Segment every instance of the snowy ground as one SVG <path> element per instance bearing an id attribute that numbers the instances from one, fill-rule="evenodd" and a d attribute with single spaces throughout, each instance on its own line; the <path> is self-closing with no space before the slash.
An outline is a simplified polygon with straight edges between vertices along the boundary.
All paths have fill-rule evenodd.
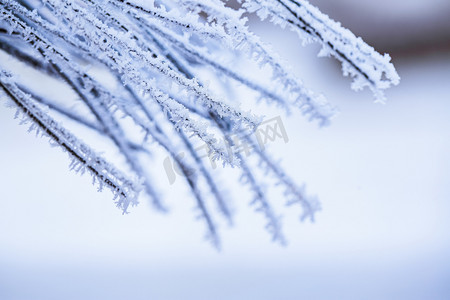
<path id="1" fill-rule="evenodd" d="M 370 92 L 356 93 L 350 90 L 349 83 L 330 59 L 315 59 L 315 47 L 299 48 L 295 39 L 264 27 L 259 29 L 269 35 L 282 55 L 289 58 L 293 67 L 309 86 L 324 93 L 342 111 L 329 128 L 319 129 L 296 114 L 283 118 L 290 141 L 274 145 L 272 152 L 283 158 L 284 166 L 300 182 L 307 182 L 308 192 L 318 194 L 323 206 L 315 224 L 298 223 L 298 210 L 284 210 L 285 229 L 290 244 L 286 248 L 270 243 L 261 218 L 246 207 L 248 203 L 236 201 L 237 216 L 235 228 L 222 227 L 224 250 L 218 253 L 202 240 L 203 223 L 193 221 L 193 201 L 183 196 L 183 188 L 176 184 L 170 189 L 172 213 L 165 215 L 156 214 L 145 202 L 124 217 L 114 206 L 109 193 L 97 194 L 88 177 L 80 177 L 67 170 L 68 158 L 57 149 L 50 149 L 45 139 L 37 139 L 11 118 L 15 111 L 1 107 L 0 187 L 2 191 L 0 207 L 0 299 L 10 300 L 17 299 L 258 299 L 450 299 L 450 235 L 448 231 L 450 223 L 450 101 L 450 55 L 430 56 L 419 59 L 399 60 L 395 62 L 402 80 L 401 85 L 388 91 L 388 105 L 372 104 Z M 161 161 L 156 161 L 154 168 L 161 168 L 161 179 L 168 187 Z"/>

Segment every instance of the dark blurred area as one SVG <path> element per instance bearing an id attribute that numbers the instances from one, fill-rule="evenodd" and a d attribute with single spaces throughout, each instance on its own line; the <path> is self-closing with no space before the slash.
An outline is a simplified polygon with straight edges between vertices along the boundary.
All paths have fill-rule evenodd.
<path id="1" fill-rule="evenodd" d="M 389 53 L 393 58 L 421 56 L 425 54 L 445 53 L 450 54 L 450 0 L 381 0 L 377 1 L 367 0 L 309 0 L 310 3 L 318 7 L 321 11 L 340 23 L 376 49 L 379 53 Z M 239 7 L 237 0 L 228 0 L 228 5 L 235 8 Z"/>
<path id="2" fill-rule="evenodd" d="M 450 53 L 450 0 L 381 0 L 377 1 L 365 0 L 310 0 L 311 3 L 318 7 L 332 18 L 339 21 L 345 27 L 350 29 L 355 35 L 360 36 L 369 44 L 374 46 L 381 53 L 387 52 L 394 58 L 436 53 Z"/>

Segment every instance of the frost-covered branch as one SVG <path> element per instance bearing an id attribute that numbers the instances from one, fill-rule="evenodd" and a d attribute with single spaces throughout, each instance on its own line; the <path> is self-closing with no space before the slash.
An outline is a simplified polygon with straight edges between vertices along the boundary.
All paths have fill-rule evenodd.
<path id="1" fill-rule="evenodd" d="M 253 0 L 244 2 L 244 6 L 251 12 L 256 12 L 259 17 L 263 20 L 270 16 L 271 21 L 283 27 L 288 26 L 306 40 L 311 39 L 322 44 L 322 49 L 318 56 L 327 56 L 331 55 L 338 59 L 342 64 L 344 75 L 351 75 L 354 80 L 352 86 L 353 89 L 358 90 L 368 86 L 374 94 L 377 100 L 381 101 L 385 101 L 383 90 L 393 85 L 397 85 L 400 79 L 394 67 L 390 62 L 391 58 L 388 54 L 382 55 L 375 51 L 374 48 L 366 44 L 361 38 L 357 38 L 353 33 L 328 17 L 306 1 L 302 0 Z"/>
<path id="2" fill-rule="evenodd" d="M 1 98 L 10 101 L 33 127 L 48 137 L 71 156 L 73 169 L 90 173 L 98 184 L 112 190 L 117 199 L 117 205 L 126 213 L 129 204 L 136 204 L 139 192 L 151 201 L 154 207 L 162 211 L 167 209 L 162 193 L 163 187 L 154 158 L 162 154 L 167 156 L 163 164 L 165 171 L 183 178 L 199 217 L 207 227 L 206 236 L 216 247 L 220 247 L 219 227 L 222 221 L 233 224 L 233 212 L 217 164 L 239 168 L 242 186 L 250 191 L 253 205 L 265 218 L 272 239 L 284 244 L 280 214 L 275 211 L 276 199 L 269 198 L 270 181 L 283 187 L 285 203 L 301 205 L 303 218 L 313 219 L 320 206 L 315 198 L 307 196 L 295 178 L 289 177 L 271 155 L 259 148 L 254 136 L 263 118 L 241 108 L 241 103 L 251 107 L 261 99 L 288 112 L 298 111 L 321 125 L 328 125 L 337 110 L 324 97 L 305 86 L 274 51 L 249 29 L 245 14 L 255 13 L 262 19 L 269 17 L 272 21 L 322 45 L 321 55 L 332 55 L 341 62 L 345 73 L 354 77 L 353 87 L 357 89 L 368 86 L 379 101 L 384 99 L 383 91 L 400 80 L 387 54 L 383 56 L 304 0 L 247 0 L 237 9 L 227 7 L 226 1 L 208 0 L 0 0 L 0 52 L 13 60 L 0 61 L 0 76 Z M 71 132 L 75 132 L 79 124 L 108 145 L 118 158 L 114 166 L 103 159 Z M 25 70 L 37 71 L 43 80 L 55 80 L 64 87 L 51 95 L 31 84 Z M 241 153 L 232 135 L 240 135 L 244 143 L 254 150 L 250 156 Z M 195 143 L 201 143 L 206 155 L 201 155 Z M 223 218 L 216 218 L 212 206 Z"/>
<path id="3" fill-rule="evenodd" d="M 68 153 L 72 160 L 70 168 L 78 172 L 83 173 L 87 171 L 93 176 L 94 182 L 98 181 L 98 189 L 102 190 L 104 186 L 110 189 L 114 194 L 114 199 L 118 198 L 116 203 L 126 214 L 129 204 L 137 205 L 137 194 L 140 189 L 140 185 L 127 177 L 114 167 L 99 156 L 85 144 L 64 128 L 41 109 L 33 103 L 31 96 L 20 90 L 7 72 L 0 70 L 0 85 L 4 93 L 12 102 L 21 114 L 25 117 L 25 121 L 31 121 L 30 131 L 36 130 L 37 134 L 41 134 L 49 137 L 52 142 L 61 147 L 64 151 Z"/>

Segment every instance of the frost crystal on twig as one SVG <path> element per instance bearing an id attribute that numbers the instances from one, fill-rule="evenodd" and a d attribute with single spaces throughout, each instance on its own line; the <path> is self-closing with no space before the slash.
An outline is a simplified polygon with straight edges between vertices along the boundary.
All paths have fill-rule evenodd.
<path id="1" fill-rule="evenodd" d="M 220 247 L 217 218 L 213 212 L 213 207 L 232 225 L 233 215 L 229 200 L 214 169 L 218 164 L 240 168 L 241 182 L 250 190 L 251 206 L 265 218 L 266 227 L 275 242 L 285 243 L 281 225 L 281 217 L 267 191 L 269 187 L 261 181 L 261 174 L 269 175 L 274 183 L 282 187 L 286 204 L 299 204 L 302 210 L 301 219 L 313 219 L 320 206 L 316 198 L 307 196 L 303 185 L 297 184 L 261 146 L 261 137 L 255 137 L 262 118 L 240 108 L 240 104 L 253 95 L 288 112 L 297 110 L 321 125 L 328 124 L 336 110 L 324 97 L 310 90 L 295 76 L 273 50 L 249 30 L 244 13 L 256 13 L 261 19 L 270 18 L 272 22 L 297 32 L 302 38 L 320 43 L 323 48 L 319 55 L 333 56 L 341 62 L 344 73 L 353 76 L 353 89 L 370 87 L 377 100 L 384 100 L 383 90 L 398 83 L 399 78 L 387 54 L 383 56 L 304 0 L 251 0 L 243 2 L 240 9 L 232 9 L 219 0 L 0 0 L 0 50 L 43 76 L 61 82 L 77 99 L 73 104 L 63 95 L 49 97 L 20 79 L 20 74 L 6 62 L 0 62 L 0 85 L 1 97 L 10 101 L 34 131 L 50 138 L 51 143 L 67 152 L 71 158 L 70 168 L 80 173 L 89 172 L 100 190 L 105 186 L 113 192 L 117 205 L 125 214 L 130 204 L 135 206 L 140 192 L 149 199 L 156 209 L 165 211 L 166 207 L 152 172 L 151 158 L 156 153 L 164 153 L 167 157 L 163 164 L 171 185 L 176 179 L 176 175 L 183 177 L 191 193 L 198 216 L 206 225 L 206 236 L 216 247 Z M 108 142 L 122 158 L 122 163 L 115 166 L 107 161 L 66 127 L 68 121 L 80 125 Z M 106 71 L 113 84 L 107 84 L 90 69 Z M 248 91 L 244 97 L 232 95 L 237 86 Z M 265 71 L 267 84 L 251 70 Z M 193 140 L 203 143 L 204 156 L 200 154 Z M 214 168 L 209 168 L 205 156 Z M 233 136 L 240 136 L 239 142 Z"/>

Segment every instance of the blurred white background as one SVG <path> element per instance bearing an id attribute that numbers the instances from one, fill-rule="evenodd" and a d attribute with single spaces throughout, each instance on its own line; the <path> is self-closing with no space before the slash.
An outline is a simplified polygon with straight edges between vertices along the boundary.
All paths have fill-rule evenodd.
<path id="1" fill-rule="evenodd" d="M 88 176 L 81 177 L 68 171 L 67 155 L 49 147 L 45 139 L 36 138 L 13 118 L 15 110 L 0 107 L 0 170 L 0 299 L 246 299 L 450 299 L 450 150 L 450 46 L 449 4 L 446 0 L 379 2 L 348 0 L 337 1 L 316 0 L 320 8 L 356 32 L 381 51 L 392 52 L 395 64 L 402 79 L 400 86 L 387 90 L 387 105 L 373 104 L 371 93 L 350 91 L 350 79 L 342 77 L 338 64 L 331 59 L 316 58 L 317 46 L 313 45 L 302 48 L 296 36 L 267 24 L 251 27 L 278 50 L 307 85 L 325 94 L 342 111 L 329 128 L 322 129 L 304 120 L 298 113 L 283 119 L 290 141 L 274 145 L 270 152 L 282 158 L 284 167 L 300 182 L 306 182 L 308 192 L 319 195 L 323 208 L 314 224 L 298 222 L 298 209 L 284 209 L 284 228 L 290 244 L 284 248 L 272 243 L 263 228 L 264 220 L 250 209 L 246 199 L 235 198 L 236 223 L 233 228 L 222 227 L 223 251 L 217 252 L 202 239 L 203 223 L 194 220 L 193 201 L 185 195 L 185 187 L 179 182 L 170 188 L 160 159 L 151 168 L 161 168 L 161 185 L 167 185 L 171 213 L 160 215 L 143 202 L 124 217 L 114 206 L 109 193 L 96 193 Z M 421 32 L 425 26 L 434 36 Z M 283 203 L 281 198 L 273 201 Z"/>

